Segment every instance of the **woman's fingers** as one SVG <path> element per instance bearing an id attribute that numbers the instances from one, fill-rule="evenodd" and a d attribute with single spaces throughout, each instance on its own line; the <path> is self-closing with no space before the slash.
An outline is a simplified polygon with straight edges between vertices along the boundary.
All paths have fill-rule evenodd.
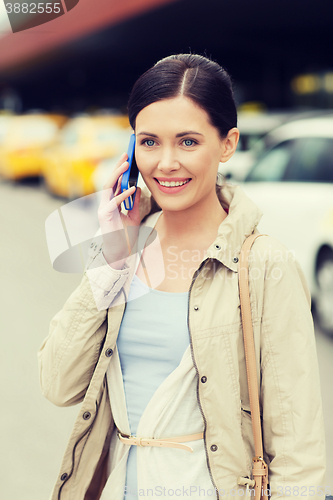
<path id="1" fill-rule="evenodd" d="M 104 186 L 104 189 L 113 188 L 117 182 L 120 176 L 127 170 L 129 165 L 127 161 L 125 161 L 118 167 L 114 170 Z"/>
<path id="2" fill-rule="evenodd" d="M 130 188 L 109 200 L 107 207 L 106 207 L 109 212 L 116 210 L 125 199 L 134 194 L 135 190 L 135 186 L 130 187 Z"/>
<path id="3" fill-rule="evenodd" d="M 127 153 L 124 152 L 120 157 L 117 163 L 116 164 L 113 172 L 114 172 L 121 167 L 124 163 L 125 162 L 127 161 L 128 157 Z"/>
<path id="4" fill-rule="evenodd" d="M 127 225 L 131 226 L 136 225 L 137 218 L 139 221 L 138 212 L 138 198 L 132 212 L 128 211 L 126 215 L 121 213 L 121 203 L 135 193 L 136 187 L 133 186 L 121 193 L 121 184 L 124 172 L 128 169 L 129 165 L 127 161 L 127 153 L 124 153 L 120 158 L 105 185 L 101 193 L 101 200 L 98 212 L 98 218 L 103 237 L 103 252 L 108 262 L 117 262 L 125 256 L 129 254 L 129 248 L 134 245 L 136 238 L 136 234 L 131 235 L 130 241 L 123 238 L 117 234 L 117 230 L 122 230 Z"/>
<path id="5" fill-rule="evenodd" d="M 113 232 L 123 228 L 123 224 L 121 220 L 122 216 L 120 206 L 123 201 L 128 197 L 134 193 L 135 187 L 133 186 L 127 190 L 117 196 L 111 198 L 108 202 L 104 204 L 100 204 L 98 211 L 98 219 L 102 230 L 102 234 L 112 233 Z M 110 188 L 103 191 L 107 192 L 113 190 Z M 126 219 L 128 217 L 123 215 Z"/>
<path id="6" fill-rule="evenodd" d="M 138 225 L 140 224 L 139 207 L 141 195 L 141 188 L 137 186 L 136 191 L 135 198 L 133 207 L 131 211 L 128 211 L 127 215 L 131 221 Z"/>
<path id="7" fill-rule="evenodd" d="M 126 171 L 125 165 L 127 164 L 128 167 L 127 157 L 127 153 L 123 153 L 116 164 L 110 176 L 103 187 L 106 189 L 110 187 L 113 187 L 120 175 L 125 169 Z"/>
<path id="8" fill-rule="evenodd" d="M 121 192 L 121 184 L 123 175 L 122 173 L 118 180 L 116 186 L 116 188 L 114 192 L 114 196 L 116 196 L 120 194 Z"/>
<path id="9" fill-rule="evenodd" d="M 125 152 L 121 157 L 116 166 L 116 167 L 103 187 L 101 195 L 101 202 L 104 206 L 110 199 L 112 199 L 116 190 L 120 191 L 121 176 L 128 168 L 128 162 L 122 161 L 128 156 Z"/>

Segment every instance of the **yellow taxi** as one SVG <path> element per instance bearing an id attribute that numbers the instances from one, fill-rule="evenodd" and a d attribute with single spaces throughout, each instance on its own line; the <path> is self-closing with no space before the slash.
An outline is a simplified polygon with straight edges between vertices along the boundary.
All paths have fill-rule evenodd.
<path id="1" fill-rule="evenodd" d="M 53 194 L 72 199 L 94 193 L 95 189 L 92 176 L 96 167 L 101 160 L 112 157 L 119 154 L 121 138 L 126 132 L 128 136 L 129 122 L 127 116 L 115 114 L 110 115 L 78 116 L 69 120 L 60 133 L 58 144 L 45 150 L 42 172 L 47 189 Z"/>
<path id="2" fill-rule="evenodd" d="M 2 127 L 2 131 L 0 143 L 0 175 L 8 179 L 17 180 L 25 177 L 40 176 L 43 161 L 42 156 L 44 148 L 56 143 L 59 130 L 68 119 L 64 115 L 54 114 L 31 113 L 29 114 L 12 116 L 7 120 L 6 125 Z"/>

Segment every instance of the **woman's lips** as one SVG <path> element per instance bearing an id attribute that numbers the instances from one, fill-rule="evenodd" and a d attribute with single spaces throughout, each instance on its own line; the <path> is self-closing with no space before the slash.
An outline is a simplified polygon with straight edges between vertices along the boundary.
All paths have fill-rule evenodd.
<path id="1" fill-rule="evenodd" d="M 191 180 L 192 179 L 188 179 L 188 182 L 180 186 L 175 186 L 171 187 L 163 186 L 158 182 L 156 178 L 154 178 L 155 181 L 160 191 L 164 193 L 171 194 L 177 193 L 180 191 L 184 190 L 189 184 Z M 172 182 L 171 180 L 167 182 Z M 179 182 L 181 182 L 180 179 Z"/>

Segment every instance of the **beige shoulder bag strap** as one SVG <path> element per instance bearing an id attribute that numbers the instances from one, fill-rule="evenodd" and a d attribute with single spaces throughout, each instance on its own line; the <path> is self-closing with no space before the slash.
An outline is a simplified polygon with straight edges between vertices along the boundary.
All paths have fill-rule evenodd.
<path id="1" fill-rule="evenodd" d="M 245 240 L 240 253 L 239 266 L 238 272 L 241 312 L 244 342 L 246 365 L 250 404 L 253 434 L 254 438 L 255 456 L 253 459 L 253 467 L 252 472 L 255 483 L 255 500 L 268 498 L 268 468 L 263 458 L 263 450 L 262 435 L 260 415 L 258 387 L 255 354 L 253 330 L 249 292 L 248 269 L 248 258 L 252 245 L 257 238 L 266 235 L 260 234 L 253 234 Z"/>

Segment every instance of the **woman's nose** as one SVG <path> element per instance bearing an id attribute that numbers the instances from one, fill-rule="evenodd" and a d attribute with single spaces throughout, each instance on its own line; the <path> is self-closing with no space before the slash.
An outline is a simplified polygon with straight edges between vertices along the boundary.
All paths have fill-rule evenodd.
<path id="1" fill-rule="evenodd" d="M 177 170 L 180 168 L 180 164 L 174 152 L 171 148 L 166 148 L 165 150 L 161 151 L 161 156 L 160 156 L 157 168 L 161 171 L 165 172 L 170 171 Z"/>

